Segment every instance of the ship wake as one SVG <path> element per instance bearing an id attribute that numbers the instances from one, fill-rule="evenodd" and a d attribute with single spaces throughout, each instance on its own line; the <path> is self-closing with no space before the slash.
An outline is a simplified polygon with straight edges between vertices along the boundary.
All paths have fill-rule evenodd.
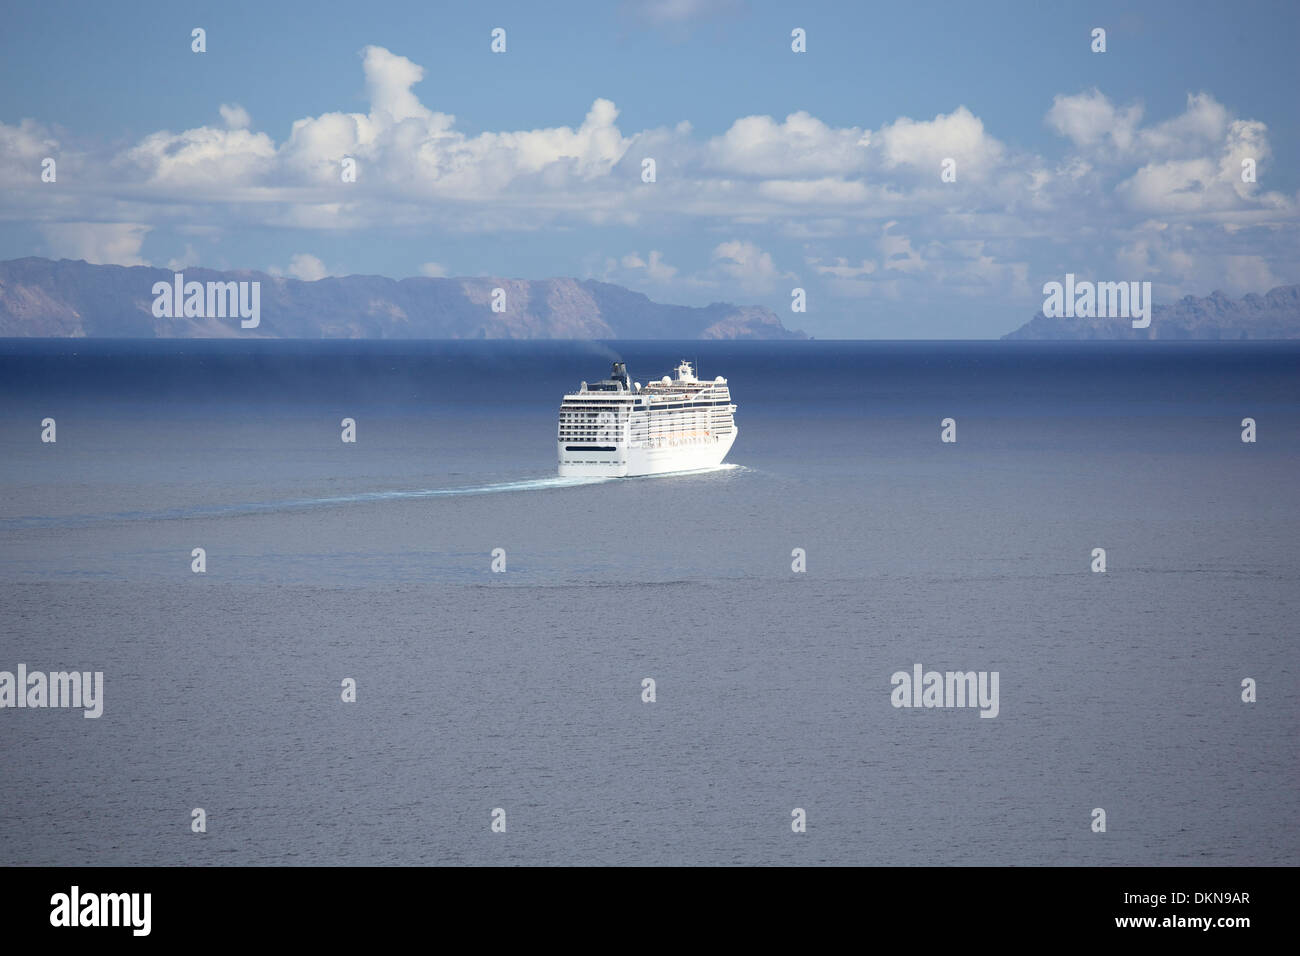
<path id="1" fill-rule="evenodd" d="M 260 514 L 408 499 L 481 495 L 500 493 L 538 491 L 603 483 L 616 480 L 609 478 L 563 477 L 552 477 L 439 488 L 362 492 L 354 494 L 164 509 L 152 511 L 133 511 L 99 514 L 85 514 L 50 516 L 19 516 L 0 518 L 0 529 L 13 530 L 40 527 L 72 527 L 111 522 L 180 520 Z"/>
<path id="2" fill-rule="evenodd" d="M 631 480 L 607 477 L 550 477 L 437 488 L 360 492 L 354 494 L 164 509 L 152 511 L 130 511 L 113 513 L 48 516 L 14 516 L 0 519 L 0 529 L 11 530 L 48 527 L 72 527 L 115 522 L 183 520 L 263 514 L 391 501 L 556 490 Z M 739 465 L 725 463 L 717 466 L 641 477 L 646 478 L 668 478 L 740 469 Z"/>

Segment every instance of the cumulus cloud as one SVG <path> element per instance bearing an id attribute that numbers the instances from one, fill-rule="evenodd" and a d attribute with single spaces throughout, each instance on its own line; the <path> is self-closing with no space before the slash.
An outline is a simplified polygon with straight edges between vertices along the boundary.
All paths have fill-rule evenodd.
<path id="1" fill-rule="evenodd" d="M 363 49 L 363 67 L 372 115 L 385 114 L 394 122 L 410 119 L 429 120 L 434 115 L 423 106 L 411 88 L 423 79 L 424 69 L 405 57 L 393 53 L 384 48 L 371 45 Z"/>
<path id="2" fill-rule="evenodd" d="M 454 116 L 427 109 L 411 88 L 423 78 L 423 69 L 408 59 L 372 45 L 363 50 L 363 68 L 371 108 L 369 113 L 332 113 L 296 121 L 280 154 L 287 171 L 320 185 L 339 183 L 342 159 L 350 157 L 358 162 L 358 181 L 409 187 L 424 199 L 445 198 L 458 200 L 493 197 L 522 179 L 551 172 L 547 185 L 562 188 L 571 180 L 589 180 L 607 174 L 628 147 L 615 123 L 618 112 L 611 100 L 596 98 L 577 130 L 567 126 L 516 132 L 486 132 L 470 138 L 454 129 Z"/>
<path id="3" fill-rule="evenodd" d="M 1091 149 L 1104 146 L 1124 154 L 1133 147 L 1136 129 L 1142 115 L 1141 105 L 1118 108 L 1103 94 L 1095 88 L 1076 95 L 1056 95 L 1046 117 L 1047 124 L 1059 134 L 1071 140 L 1076 146 Z"/>
<path id="4" fill-rule="evenodd" d="M 863 203 L 871 196 L 868 187 L 860 181 L 828 177 L 817 180 L 799 180 L 777 179 L 762 182 L 758 189 L 758 195 L 775 200 L 783 204 L 800 205 Z"/>
<path id="5" fill-rule="evenodd" d="M 220 129 L 200 127 L 175 134 L 165 131 L 152 134 L 123 154 L 115 165 L 125 168 L 147 183 L 155 186 L 195 188 L 204 191 L 235 191 L 260 181 L 272 169 L 276 154 L 275 143 L 264 133 L 252 133 L 244 129 Z"/>
<path id="6" fill-rule="evenodd" d="M 1008 251 L 984 240 L 931 239 L 917 245 L 913 237 L 902 232 L 900 222 L 891 221 L 882 225 L 877 234 L 867 245 L 873 255 L 856 262 L 841 256 L 832 258 L 809 257 L 805 260 L 815 274 L 825 277 L 830 291 L 839 297 L 900 299 L 907 293 L 916 298 L 922 285 L 937 286 L 988 299 L 1015 301 L 1034 294 L 1028 281 L 1030 270 L 1028 263 L 1008 255 Z"/>
<path id="7" fill-rule="evenodd" d="M 1183 113 L 1143 127 L 1141 105 L 1117 106 L 1097 89 L 1055 98 L 1045 120 L 1074 150 L 1055 162 L 1009 149 L 965 105 L 927 119 L 898 118 L 877 128 L 835 127 L 803 110 L 779 119 L 757 114 L 736 119 L 721 135 L 694 140 L 689 122 L 625 135 L 612 100 L 595 98 L 578 125 L 465 135 L 452 116 L 427 107 L 415 91 L 426 75 L 420 64 L 378 46 L 361 50 L 361 66 L 369 103 L 367 112 L 332 112 L 296 120 L 283 143 L 250 129 L 248 113 L 237 105 L 221 104 L 224 127 L 155 132 L 109 160 L 132 194 L 176 200 L 168 212 L 191 219 L 200 204 L 221 203 L 220 216 L 293 229 L 366 229 L 439 221 L 457 229 L 484 231 L 535 229 L 566 220 L 597 224 L 628 225 L 683 214 L 735 223 L 769 223 L 793 234 L 816 206 L 832 207 L 851 233 L 867 222 L 931 214 L 976 235 L 995 209 L 1024 217 L 1030 232 L 1092 194 L 1118 197 L 1143 215 L 1158 211 L 1293 210 L 1293 200 L 1250 188 L 1238 176 L 1241 158 L 1268 161 L 1267 129 L 1257 121 L 1235 118 L 1207 93 L 1192 94 Z M 28 121 L 18 127 L 0 125 L 0 139 L 30 172 L 34 155 L 53 146 L 50 136 Z M 660 175 L 656 184 L 640 182 L 640 162 L 656 156 Z M 938 175 L 945 159 L 957 161 L 957 184 L 943 184 Z M 340 174 L 345 158 L 356 162 L 357 182 L 344 182 Z"/>
<path id="8" fill-rule="evenodd" d="M 1122 162 L 1130 159 L 1163 160 L 1200 156 L 1223 147 L 1233 120 L 1227 109 L 1208 93 L 1188 94 L 1184 112 L 1150 126 L 1142 126 L 1143 108 L 1140 103 L 1119 107 L 1095 87 L 1077 95 L 1056 95 L 1045 119 L 1049 127 L 1089 154 L 1094 161 Z"/>
<path id="9" fill-rule="evenodd" d="M 1157 298 L 1172 299 L 1181 297 L 1189 287 L 1203 287 L 1238 294 L 1267 290 L 1294 280 L 1296 276 L 1280 276 L 1262 254 L 1225 251 L 1212 234 L 1201 231 L 1186 223 L 1149 220 L 1134 228 L 1115 256 L 1124 273 L 1153 281 Z"/>
<path id="10" fill-rule="evenodd" d="M 963 106 L 948 114 L 940 114 L 932 120 L 923 121 L 901 118 L 881 129 L 871 140 L 879 149 L 886 169 L 907 167 L 920 170 L 926 176 L 937 177 L 942 162 L 949 158 L 957 160 L 958 178 L 972 176 L 981 177 L 987 175 L 993 166 L 1002 160 L 1006 148 L 998 141 L 986 133 L 982 121 Z"/>
<path id="11" fill-rule="evenodd" d="M 59 148 L 59 142 L 50 130 L 31 119 L 23 119 L 17 126 L 0 123 L 0 175 L 5 183 L 40 183 L 42 160 L 47 157 L 54 158 Z"/>
<path id="12" fill-rule="evenodd" d="M 288 266 L 283 268 L 277 265 L 267 267 L 266 272 L 270 275 L 277 277 L 290 277 L 307 282 L 311 282 L 328 277 L 332 274 L 319 258 L 308 253 L 297 253 L 292 255 Z"/>
<path id="13" fill-rule="evenodd" d="M 140 255 L 142 244 L 151 227 L 145 224 L 132 223 L 72 222 L 44 223 L 40 228 L 53 258 L 82 259 L 92 264 L 149 265 Z"/>
<path id="14" fill-rule="evenodd" d="M 1137 212 L 1163 214 L 1208 214 L 1295 209 L 1294 200 L 1276 193 L 1259 190 L 1258 183 L 1243 181 L 1243 161 L 1252 160 L 1258 174 L 1272 156 L 1264 123 L 1231 119 L 1223 106 L 1204 94 L 1188 97 L 1187 111 L 1148 130 L 1137 130 L 1138 149 L 1150 159 L 1116 187 L 1116 194 Z"/>
<path id="15" fill-rule="evenodd" d="M 191 243 L 186 243 L 183 254 L 179 256 L 170 258 L 166 264 L 167 268 L 174 272 L 179 271 L 195 266 L 202 265 L 202 260 Z"/>
<path id="16" fill-rule="evenodd" d="M 359 51 L 367 103 L 360 112 L 329 112 L 297 119 L 282 138 L 254 131 L 246 109 L 221 103 L 219 125 L 149 133 L 125 148 L 70 146 L 34 120 L 0 126 L 0 170 L 12 187 L 0 191 L 0 217 L 36 225 L 55 254 L 129 263 L 139 262 L 142 242 L 151 227 L 196 240 L 201 254 L 224 234 L 248 228 L 365 233 L 434 226 L 447 234 L 563 230 L 584 226 L 635 230 L 642 250 L 653 241 L 660 248 L 608 257 L 604 275 L 679 289 L 708 286 L 760 293 L 791 277 L 776 262 L 804 261 L 811 280 L 835 283 L 846 293 L 1029 288 L 1027 265 L 1056 275 L 1086 258 L 1101 268 L 1146 268 L 1176 283 L 1213 275 L 1236 282 L 1286 276 L 1297 245 L 1297 199 L 1266 186 L 1271 155 L 1267 125 L 1235 114 L 1207 92 L 1193 92 L 1175 115 L 1149 119 L 1140 103 L 1117 104 L 1099 89 L 1057 95 L 1043 120 L 1059 137 L 1052 155 L 1035 155 L 1000 140 L 971 109 L 958 103 L 930 118 L 899 117 L 869 125 L 833 125 L 807 111 L 739 117 L 717 135 L 698 136 L 688 121 L 640 131 L 620 129 L 618 106 L 604 97 L 574 104 L 569 125 L 467 133 L 444 111 L 420 64 L 380 46 Z M 684 224 L 716 236 L 704 262 L 690 263 L 666 243 Z M 665 0 L 642 11 L 664 23 L 692 21 L 710 6 Z M 39 182 L 40 160 L 48 154 L 76 176 L 77 190 L 47 189 Z M 299 252 L 288 273 L 317 279 L 329 273 L 317 258 Z M 656 158 L 657 182 L 641 182 L 641 162 Z M 941 182 L 941 163 L 956 160 L 957 182 Z M 1242 182 L 1244 160 L 1255 161 L 1261 181 Z M 345 158 L 356 162 L 355 183 L 340 176 Z M 441 264 L 426 263 L 422 275 L 445 274 Z M 1150 220 L 1170 227 L 1158 235 L 1142 224 Z"/>
<path id="17" fill-rule="evenodd" d="M 763 250 L 750 240 L 731 240 L 717 245 L 711 254 L 716 271 L 736 282 L 741 288 L 752 291 L 765 291 L 771 289 L 777 279 L 793 278 L 792 274 L 778 270 L 771 254 Z"/>
<path id="18" fill-rule="evenodd" d="M 853 265 L 843 257 L 836 257 L 832 263 L 824 263 L 820 258 L 812 257 L 805 261 L 819 274 L 833 276 L 840 279 L 855 279 L 874 274 L 877 268 L 876 262 L 864 258 L 859 265 Z"/>
<path id="19" fill-rule="evenodd" d="M 286 271 L 288 275 L 303 281 L 312 282 L 331 275 L 322 261 L 315 256 L 307 253 L 299 253 L 292 256 L 288 267 Z"/>
<path id="20" fill-rule="evenodd" d="M 1188 94 L 1185 112 L 1138 132 L 1138 145 L 1142 152 L 1153 157 L 1178 156 L 1219 148 L 1225 140 L 1231 119 L 1227 109 L 1208 94 Z"/>
<path id="21" fill-rule="evenodd" d="M 902 272 L 913 272 L 922 268 L 922 260 L 920 255 L 912 246 L 911 240 L 907 237 L 889 232 L 898 224 L 890 221 L 884 227 L 878 243 L 882 258 L 882 267 L 887 270 Z"/>
<path id="22" fill-rule="evenodd" d="M 659 250 L 651 250 L 647 259 L 643 260 L 637 252 L 633 252 L 622 257 L 619 263 L 623 269 L 631 271 L 641 271 L 650 279 L 657 282 L 666 282 L 671 280 L 678 272 L 677 268 L 670 265 L 664 260 L 663 255 Z"/>
<path id="23" fill-rule="evenodd" d="M 821 175 L 844 173 L 862 169 L 866 158 L 863 130 L 856 128 L 834 129 L 803 110 L 787 116 L 781 124 L 766 115 L 747 116 L 734 122 L 724 134 L 711 140 L 706 147 L 706 165 L 722 171 L 757 176 L 789 177 L 802 174 Z"/>
<path id="24" fill-rule="evenodd" d="M 247 110 L 237 104 L 220 104 L 219 112 L 228 129 L 247 129 L 251 124 L 251 118 Z"/>
<path id="25" fill-rule="evenodd" d="M 440 278 L 449 276 L 448 269 L 442 264 L 435 262 L 425 262 L 420 267 L 420 272 L 422 276 L 434 278 Z"/>

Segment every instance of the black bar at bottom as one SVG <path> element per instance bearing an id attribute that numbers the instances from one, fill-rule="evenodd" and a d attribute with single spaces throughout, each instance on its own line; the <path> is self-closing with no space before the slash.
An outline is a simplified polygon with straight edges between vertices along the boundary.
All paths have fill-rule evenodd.
<path id="1" fill-rule="evenodd" d="M 782 922 L 816 936 L 842 929 L 859 939 L 911 941 L 953 939 L 990 941 L 1129 937 L 1140 945 L 1167 940 L 1180 945 L 1195 938 L 1227 945 L 1282 931 L 1290 920 L 1281 913 L 1296 872 L 1286 868 L 1130 868 L 1126 869 L 840 868 L 786 872 L 773 868 L 663 871 L 560 869 L 538 874 L 535 870 L 342 868 L 7 868 L 0 871 L 0 918 L 7 943 L 21 937 L 95 945 L 101 942 L 240 942 L 281 938 L 335 944 L 352 939 L 369 942 L 436 927 L 439 933 L 463 928 L 496 935 L 504 925 L 539 932 L 537 941 L 559 930 L 585 936 L 598 929 L 652 935 L 667 945 L 681 923 L 702 921 L 733 938 L 765 934 Z"/>

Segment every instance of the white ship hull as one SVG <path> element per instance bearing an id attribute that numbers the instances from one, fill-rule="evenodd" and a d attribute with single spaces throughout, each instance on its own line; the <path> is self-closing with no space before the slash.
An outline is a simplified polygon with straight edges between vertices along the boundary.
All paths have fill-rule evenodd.
<path id="1" fill-rule="evenodd" d="M 636 477 L 712 468 L 721 464 L 734 443 L 738 430 L 733 427 L 729 435 L 683 440 L 679 443 L 664 443 L 657 447 L 615 447 L 615 451 L 603 452 L 591 451 L 582 453 L 583 462 L 572 461 L 577 456 L 572 452 L 566 452 L 561 444 L 559 472 L 560 477 Z"/>
<path id="2" fill-rule="evenodd" d="M 631 382 L 623 362 L 614 363 L 610 378 L 590 385 L 583 381 L 578 391 L 565 394 L 557 422 L 558 474 L 563 477 L 631 477 L 673 473 L 712 468 L 721 464 L 733 445 L 737 434 L 732 401 L 725 377 L 702 381 L 696 377 L 689 362 L 682 360 L 675 379 L 667 377 L 643 385 Z"/>

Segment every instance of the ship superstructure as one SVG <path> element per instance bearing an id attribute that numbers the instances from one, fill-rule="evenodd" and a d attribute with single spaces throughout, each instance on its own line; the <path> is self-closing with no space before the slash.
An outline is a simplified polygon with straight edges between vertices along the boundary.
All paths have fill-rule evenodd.
<path id="1" fill-rule="evenodd" d="M 721 464 L 736 439 L 735 412 L 726 379 L 720 376 L 710 381 L 698 380 L 690 362 L 684 360 L 676 367 L 676 378 L 667 377 L 645 384 L 630 382 L 625 363 L 615 362 L 609 379 L 589 384 L 584 381 L 577 392 L 565 394 L 559 414 L 558 437 L 559 475 L 583 477 L 627 477 L 707 468 Z"/>

